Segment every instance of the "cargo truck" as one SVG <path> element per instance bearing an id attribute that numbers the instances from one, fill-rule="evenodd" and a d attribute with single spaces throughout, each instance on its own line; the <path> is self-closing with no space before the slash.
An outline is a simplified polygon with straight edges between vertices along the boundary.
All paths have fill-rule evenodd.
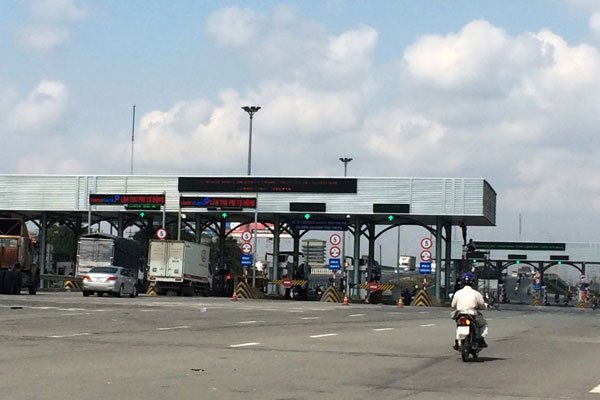
<path id="1" fill-rule="evenodd" d="M 138 241 L 104 233 L 93 233 L 80 236 L 78 241 L 75 276 L 80 279 L 94 267 L 105 267 L 109 266 L 122 267 L 128 270 L 138 278 L 138 292 L 145 291 L 145 278 L 142 260 L 142 250 L 141 245 Z"/>
<path id="2" fill-rule="evenodd" d="M 210 249 L 208 245 L 179 240 L 151 240 L 149 244 L 148 265 L 148 280 L 158 295 L 167 294 L 171 291 L 176 293 L 180 296 L 191 296 L 199 292 L 204 296 L 209 295 L 211 284 L 211 276 L 209 268 L 209 255 Z"/>
<path id="3" fill-rule="evenodd" d="M 36 294 L 40 281 L 40 272 L 36 262 L 37 254 L 37 247 L 35 243 L 29 236 L 28 230 L 24 220 L 17 218 L 0 218 L 0 293 L 7 294 L 20 294 L 21 290 L 26 287 L 30 295 Z"/>

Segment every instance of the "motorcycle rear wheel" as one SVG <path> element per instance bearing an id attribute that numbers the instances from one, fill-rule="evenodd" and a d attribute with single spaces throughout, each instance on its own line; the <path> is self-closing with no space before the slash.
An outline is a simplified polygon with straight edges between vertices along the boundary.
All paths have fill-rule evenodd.
<path id="1" fill-rule="evenodd" d="M 470 349 L 470 341 L 468 336 L 467 338 L 461 341 L 460 347 L 461 357 L 463 362 L 467 362 L 469 357 Z"/>

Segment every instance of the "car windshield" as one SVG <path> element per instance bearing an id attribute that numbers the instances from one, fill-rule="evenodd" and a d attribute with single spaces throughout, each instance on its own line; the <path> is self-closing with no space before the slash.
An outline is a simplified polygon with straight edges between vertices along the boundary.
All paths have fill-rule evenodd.
<path id="1" fill-rule="evenodd" d="M 90 269 L 89 273 L 97 273 L 110 274 L 117 273 L 118 269 L 119 268 L 111 267 L 95 267 Z"/>

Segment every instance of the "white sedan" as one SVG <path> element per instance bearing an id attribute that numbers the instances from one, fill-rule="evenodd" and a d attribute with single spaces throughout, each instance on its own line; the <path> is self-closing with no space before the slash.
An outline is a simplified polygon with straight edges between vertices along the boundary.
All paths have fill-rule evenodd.
<path id="1" fill-rule="evenodd" d="M 95 292 L 99 297 L 106 293 L 112 294 L 118 297 L 128 294 L 132 298 L 138 296 L 137 287 L 137 274 L 122 267 L 117 267 L 107 266 L 105 267 L 93 267 L 88 273 L 83 276 L 82 280 L 83 296 L 87 297 Z"/>

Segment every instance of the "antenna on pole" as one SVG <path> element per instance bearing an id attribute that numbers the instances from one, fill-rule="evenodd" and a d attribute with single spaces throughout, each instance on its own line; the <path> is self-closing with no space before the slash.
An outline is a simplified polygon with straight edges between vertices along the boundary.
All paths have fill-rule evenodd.
<path id="1" fill-rule="evenodd" d="M 133 110 L 132 127 L 131 146 L 131 158 L 130 175 L 133 175 L 133 171 L 134 153 L 134 143 L 135 123 L 135 110 L 136 106 L 134 104 L 133 106 Z"/>

